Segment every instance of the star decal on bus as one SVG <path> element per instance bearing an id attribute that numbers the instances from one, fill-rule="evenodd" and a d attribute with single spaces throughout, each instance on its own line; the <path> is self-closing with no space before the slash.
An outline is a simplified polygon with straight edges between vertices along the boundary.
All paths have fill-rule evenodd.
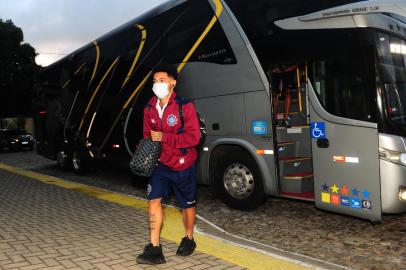
<path id="1" fill-rule="evenodd" d="M 344 195 L 349 195 L 349 191 L 347 186 L 345 184 L 341 189 L 341 194 Z"/>
<path id="2" fill-rule="evenodd" d="M 339 189 L 339 187 L 338 186 L 334 184 L 331 188 L 333 193 L 338 193 Z"/>
<path id="3" fill-rule="evenodd" d="M 324 192 L 328 192 L 329 190 L 329 186 L 325 184 L 321 186 L 321 187 Z"/>
<path id="4" fill-rule="evenodd" d="M 354 196 L 358 197 L 359 196 L 359 192 L 361 192 L 355 188 L 353 188 L 352 191 L 352 196 Z"/>
<path id="5" fill-rule="evenodd" d="M 370 193 L 366 188 L 362 193 L 364 198 L 369 199 L 371 195 L 371 191 Z"/>

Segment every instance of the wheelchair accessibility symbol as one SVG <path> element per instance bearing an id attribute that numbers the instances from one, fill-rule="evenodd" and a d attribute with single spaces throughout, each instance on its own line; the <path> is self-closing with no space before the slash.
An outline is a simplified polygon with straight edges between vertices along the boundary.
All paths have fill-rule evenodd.
<path id="1" fill-rule="evenodd" d="M 325 123 L 323 122 L 314 122 L 312 123 L 311 124 L 311 137 L 314 139 L 325 139 L 327 135 L 326 132 Z"/>

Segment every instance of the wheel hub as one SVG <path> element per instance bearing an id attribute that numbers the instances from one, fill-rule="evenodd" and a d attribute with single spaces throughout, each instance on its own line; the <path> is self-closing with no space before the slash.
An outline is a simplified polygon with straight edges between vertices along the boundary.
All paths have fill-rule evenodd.
<path id="1" fill-rule="evenodd" d="M 62 167 L 64 165 L 66 160 L 67 156 L 64 151 L 60 151 L 57 155 L 57 159 L 58 165 L 59 163 Z"/>
<path id="2" fill-rule="evenodd" d="M 235 198 L 239 199 L 243 199 L 247 198 L 252 194 L 254 186 L 254 179 L 252 174 L 250 170 L 245 166 L 241 164 L 235 163 L 227 167 L 224 173 L 223 180 L 225 188 L 229 194 Z"/>

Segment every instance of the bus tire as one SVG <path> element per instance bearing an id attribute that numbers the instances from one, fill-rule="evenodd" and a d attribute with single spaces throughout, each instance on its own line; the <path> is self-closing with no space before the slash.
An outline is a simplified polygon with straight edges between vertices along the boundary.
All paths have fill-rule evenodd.
<path id="1" fill-rule="evenodd" d="M 258 207 L 264 202 L 266 197 L 264 191 L 263 180 L 257 165 L 253 157 L 248 153 L 244 151 L 236 151 L 234 150 L 227 155 L 227 158 L 222 157 L 217 160 L 214 171 L 214 188 L 217 195 L 225 204 L 232 208 L 242 210 L 252 210 Z"/>
<path id="2" fill-rule="evenodd" d="M 86 150 L 79 146 L 77 146 L 73 148 L 72 153 L 72 157 L 71 161 L 73 172 L 78 175 L 82 175 L 88 172 L 90 168 L 90 163 L 91 159 L 90 156 Z"/>

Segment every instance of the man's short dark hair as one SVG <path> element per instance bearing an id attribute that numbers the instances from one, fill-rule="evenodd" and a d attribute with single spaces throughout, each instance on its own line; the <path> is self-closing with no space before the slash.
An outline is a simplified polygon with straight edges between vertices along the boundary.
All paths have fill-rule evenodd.
<path id="1" fill-rule="evenodd" d="M 165 72 L 171 77 L 175 80 L 177 80 L 178 73 L 176 68 L 173 65 L 169 64 L 164 63 L 157 65 L 153 70 L 153 75 L 159 72 Z"/>

